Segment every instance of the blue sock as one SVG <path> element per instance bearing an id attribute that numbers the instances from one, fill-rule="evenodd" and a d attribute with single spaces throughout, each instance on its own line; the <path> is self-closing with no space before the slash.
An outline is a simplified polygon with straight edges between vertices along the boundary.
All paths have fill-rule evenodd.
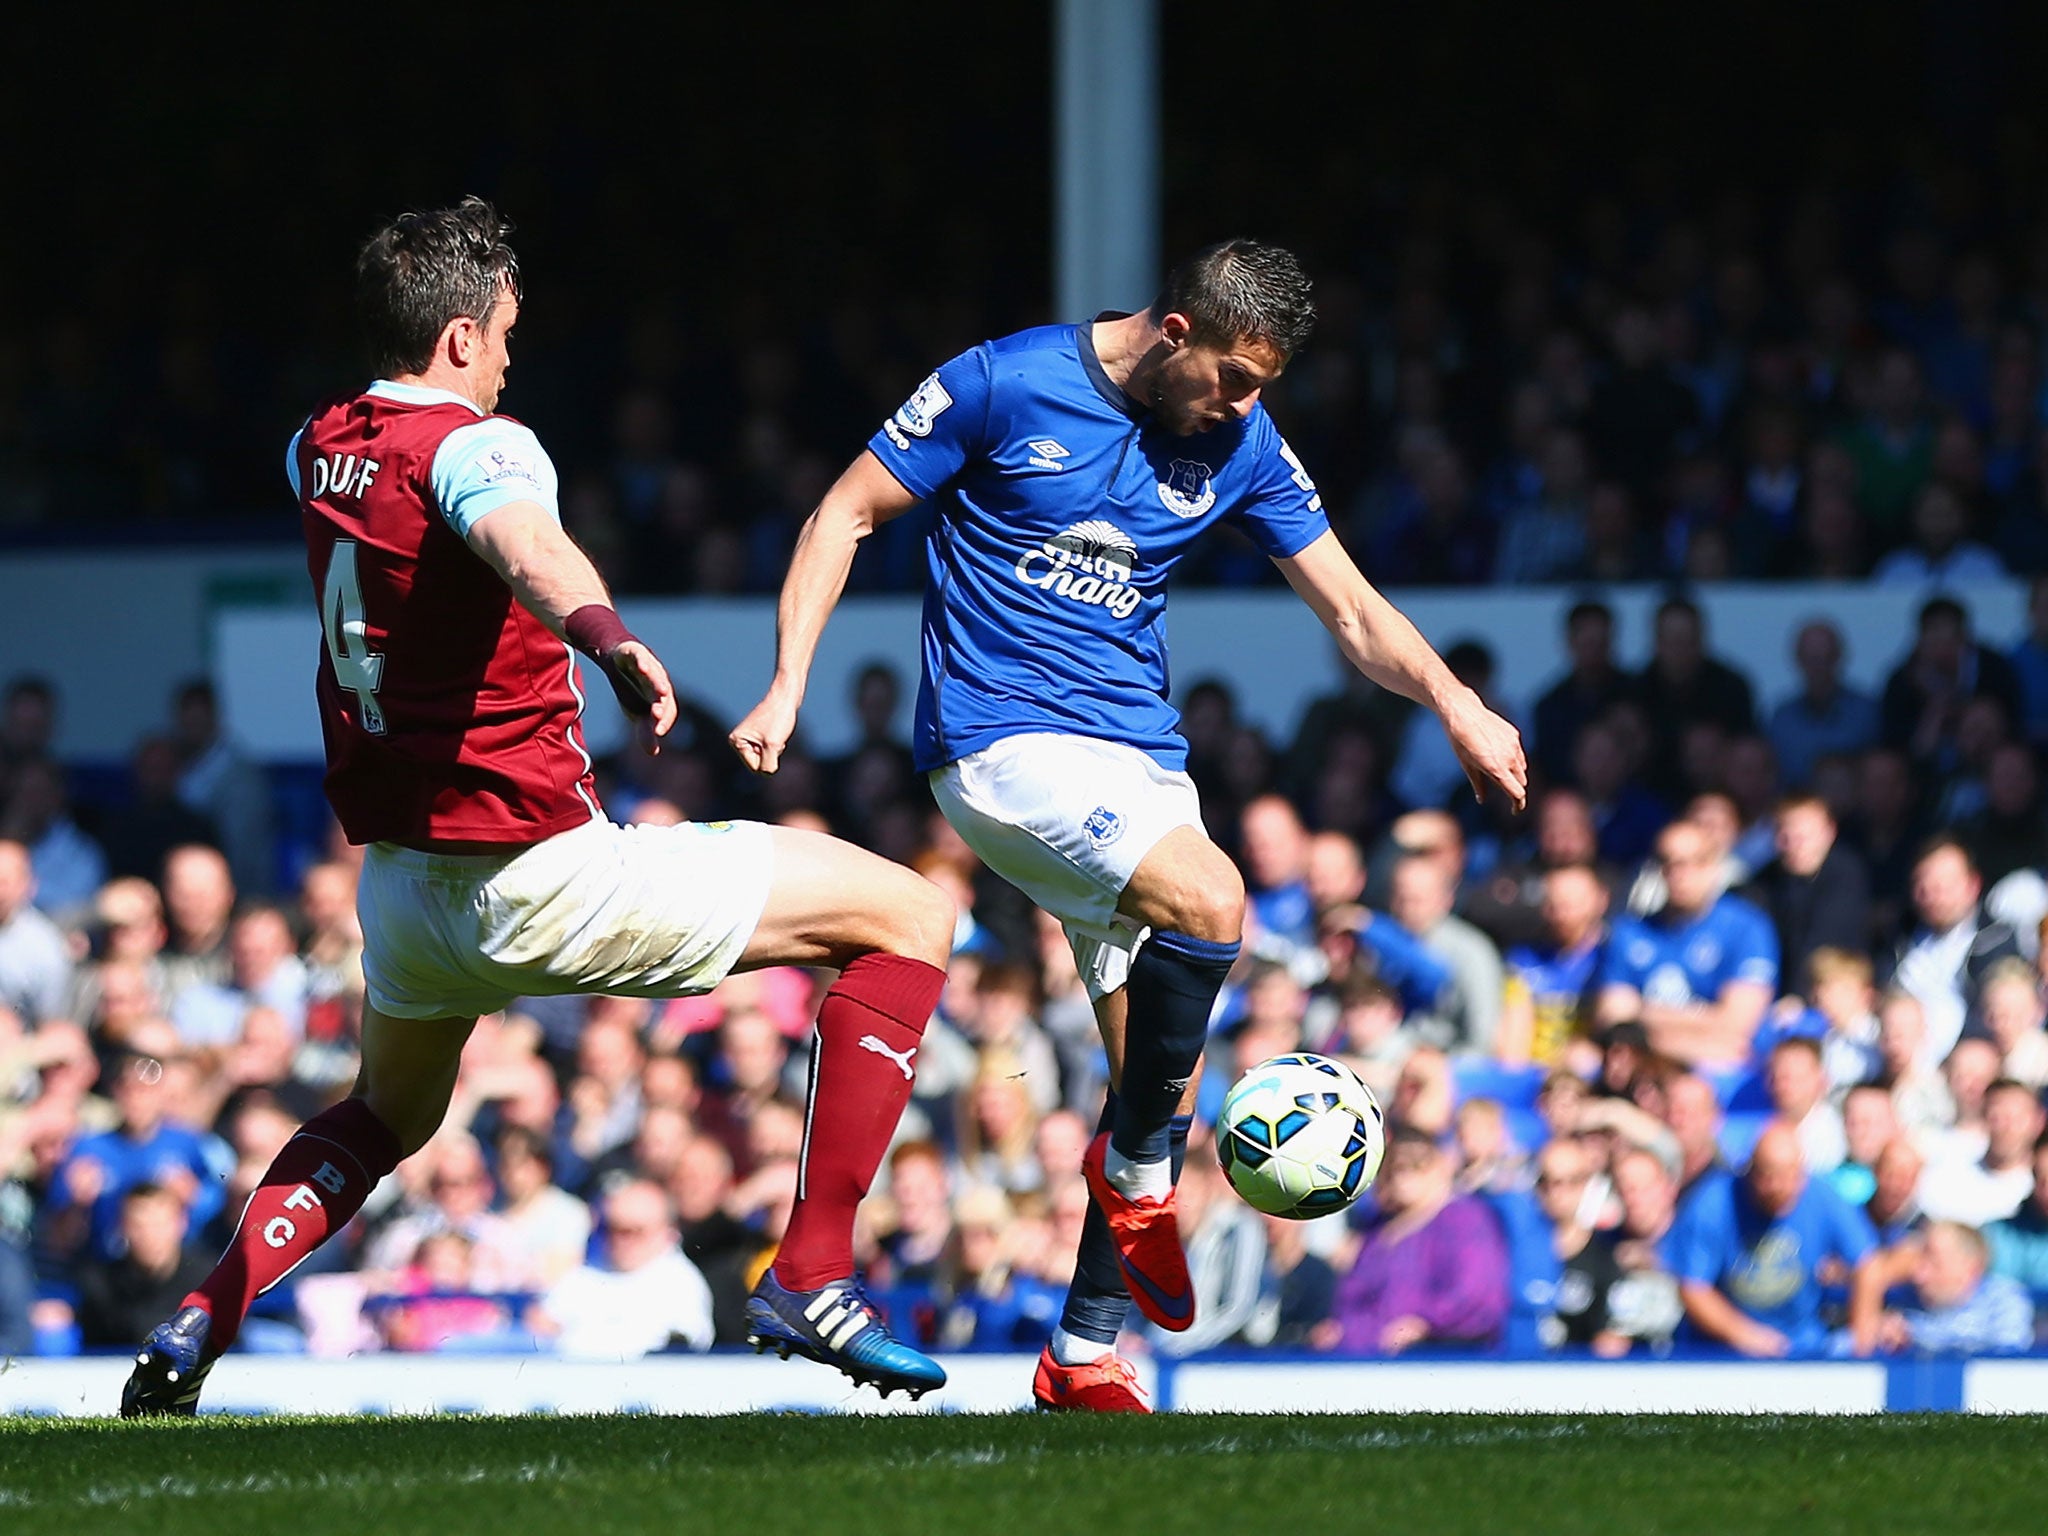
<path id="1" fill-rule="evenodd" d="M 1117 1263 L 1114 1244 L 1101 1210 L 1091 1199 L 1079 1245 L 1076 1267 L 1062 1312 L 1060 1327 L 1077 1337 L 1113 1346 L 1132 1301 Z M 1097 1135 L 1110 1130 L 1119 1098 L 1114 1089 L 1109 1090 L 1097 1128 Z"/>
<path id="2" fill-rule="evenodd" d="M 1209 1017 L 1224 981 L 1239 952 L 1239 943 L 1198 939 L 1179 933 L 1154 931 L 1139 949 L 1130 968 L 1124 1061 L 1111 1140 L 1116 1152 L 1135 1162 L 1155 1163 L 1170 1157 L 1170 1127 L 1187 1084 L 1197 1069 L 1206 1043 Z"/>

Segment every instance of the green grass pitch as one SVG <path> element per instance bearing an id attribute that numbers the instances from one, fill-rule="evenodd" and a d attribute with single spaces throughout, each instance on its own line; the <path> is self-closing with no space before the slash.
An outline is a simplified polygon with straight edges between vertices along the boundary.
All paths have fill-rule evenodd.
<path id="1" fill-rule="evenodd" d="M 1869 1418 L 1719 1417 L 1251 1416 L 1165 1415 L 1149 1419 L 961 1415 L 922 1417 L 228 1419 L 152 1424 L 0 1419 L 0 1531 L 10 1536 L 112 1532 L 383 1536 L 525 1536 L 529 1533 L 910 1533 L 1076 1532 L 1283 1536 L 1301 1533 L 1772 1532 L 2025 1532 L 2037 1536 L 2048 1521 L 2048 1420 L 1934 1415 Z"/>

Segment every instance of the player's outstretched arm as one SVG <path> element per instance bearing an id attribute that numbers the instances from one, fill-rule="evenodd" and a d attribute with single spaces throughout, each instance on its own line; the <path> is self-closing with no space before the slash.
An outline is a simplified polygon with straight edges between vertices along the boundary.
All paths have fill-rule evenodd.
<path id="1" fill-rule="evenodd" d="M 862 453 L 835 482 L 801 530 L 779 600 L 776 673 L 765 696 L 731 732 L 729 740 L 748 767 L 760 773 L 773 773 L 794 730 L 815 653 L 825 625 L 842 593 L 858 543 L 877 527 L 915 506 L 917 500 L 870 451 Z"/>
<path id="2" fill-rule="evenodd" d="M 609 592 L 594 565 L 547 510 L 532 502 L 513 502 L 485 514 L 471 526 L 466 538 L 473 550 L 504 579 L 518 601 L 551 630 L 601 666 L 626 712 L 644 721 L 650 733 L 642 741 L 651 752 L 674 724 L 678 711 L 671 680 L 653 651 L 629 633 L 615 612 Z"/>
<path id="3" fill-rule="evenodd" d="M 1348 660 L 1374 682 L 1428 707 L 1439 716 L 1478 797 L 1489 782 L 1501 788 L 1518 811 L 1526 805 L 1528 774 L 1526 758 L 1516 727 L 1489 710 L 1474 691 L 1459 681 L 1415 627 L 1365 579 L 1334 533 L 1326 532 L 1293 556 L 1277 558 L 1274 562 L 1336 640 Z"/>

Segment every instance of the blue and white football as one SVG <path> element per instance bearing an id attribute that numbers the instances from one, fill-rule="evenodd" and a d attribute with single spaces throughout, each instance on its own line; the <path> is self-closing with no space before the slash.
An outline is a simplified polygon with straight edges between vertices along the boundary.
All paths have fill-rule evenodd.
<path id="1" fill-rule="evenodd" d="M 1375 1181 L 1385 1152 L 1385 1117 L 1373 1093 L 1348 1065 L 1310 1052 L 1273 1057 L 1247 1071 L 1227 1094 L 1215 1129 L 1219 1163 L 1236 1192 L 1260 1212 L 1295 1219 L 1309 1219 L 1347 1209 Z"/>

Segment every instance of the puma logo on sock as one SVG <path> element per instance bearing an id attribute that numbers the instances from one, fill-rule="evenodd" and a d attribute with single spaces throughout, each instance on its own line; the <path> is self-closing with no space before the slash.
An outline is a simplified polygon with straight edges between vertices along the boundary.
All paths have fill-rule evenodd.
<path id="1" fill-rule="evenodd" d="M 857 1043 L 861 1049 L 887 1057 L 899 1067 L 906 1081 L 914 1081 L 913 1059 L 919 1048 L 914 1046 L 900 1052 L 893 1049 L 873 1034 L 864 1034 Z"/>

